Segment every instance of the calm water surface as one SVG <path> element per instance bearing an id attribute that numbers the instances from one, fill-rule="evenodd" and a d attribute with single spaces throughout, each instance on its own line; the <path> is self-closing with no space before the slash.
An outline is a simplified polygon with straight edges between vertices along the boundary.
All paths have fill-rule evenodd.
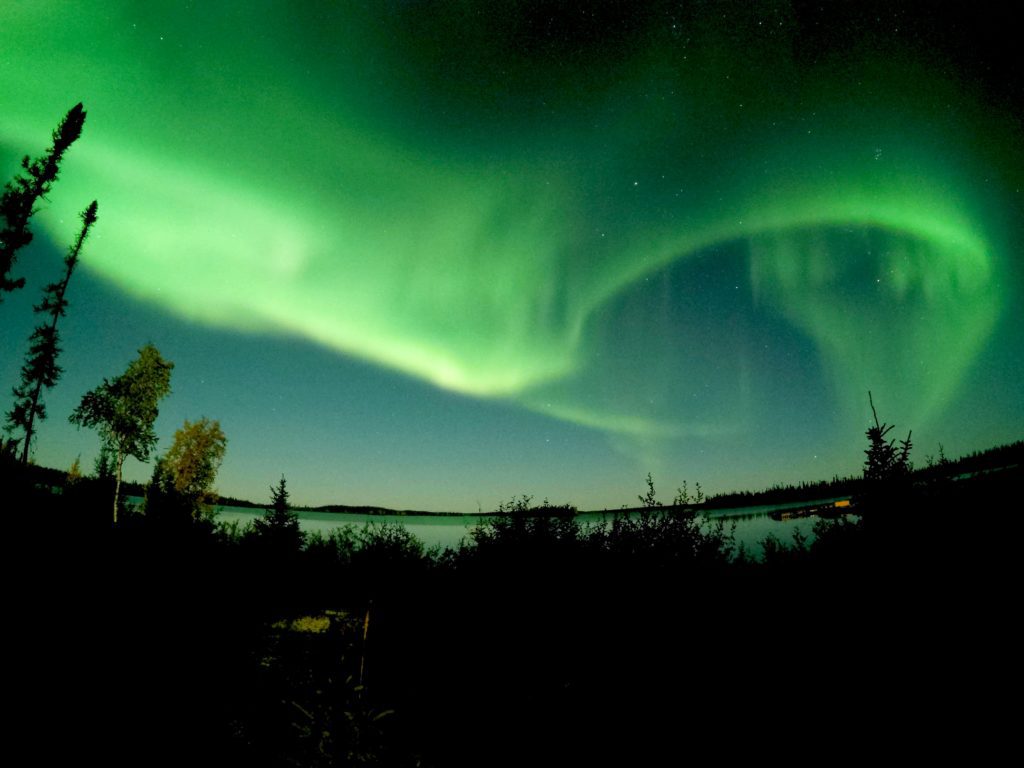
<path id="1" fill-rule="evenodd" d="M 298 515 L 301 529 L 309 533 L 317 531 L 326 536 L 332 531 L 348 525 L 362 527 L 372 524 L 393 523 L 403 526 L 426 546 L 454 547 L 469 534 L 473 527 L 486 521 L 489 517 L 471 514 L 455 516 L 418 516 L 376 515 L 299 511 Z M 768 534 L 773 534 L 787 544 L 791 543 L 794 530 L 813 540 L 812 530 L 816 517 L 785 521 L 776 521 L 769 516 L 774 511 L 806 506 L 812 503 L 826 503 L 835 499 L 826 499 L 819 502 L 809 502 L 715 510 L 703 514 L 709 525 L 722 519 L 727 533 L 734 524 L 737 545 L 743 543 L 751 554 L 758 555 L 761 551 L 760 543 Z M 262 515 L 264 510 L 235 507 L 218 507 L 216 520 L 225 523 L 236 523 L 243 528 Z M 577 517 L 580 522 L 596 524 L 610 521 L 616 513 L 610 512 L 581 512 Z"/>

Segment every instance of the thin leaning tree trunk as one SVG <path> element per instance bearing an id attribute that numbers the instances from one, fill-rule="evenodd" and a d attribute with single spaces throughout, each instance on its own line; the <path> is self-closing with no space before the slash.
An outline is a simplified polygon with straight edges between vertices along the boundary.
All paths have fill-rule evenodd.
<path id="1" fill-rule="evenodd" d="M 118 509 L 120 489 L 122 480 L 122 469 L 124 456 L 119 448 L 117 458 L 117 469 L 115 483 L 115 491 L 113 505 L 113 523 L 116 527 L 118 520 Z"/>

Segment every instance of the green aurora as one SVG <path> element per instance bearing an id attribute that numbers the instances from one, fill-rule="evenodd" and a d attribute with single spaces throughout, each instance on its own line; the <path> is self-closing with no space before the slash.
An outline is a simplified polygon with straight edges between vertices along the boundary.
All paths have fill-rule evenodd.
<path id="1" fill-rule="evenodd" d="M 851 46 L 811 61 L 797 53 L 789 12 L 737 12 L 727 25 L 711 12 L 676 20 L 651 11 L 598 35 L 587 25 L 542 43 L 513 3 L 334 3 L 286 5 L 105 3 L 14 3 L 4 8 L 0 146 L 35 148 L 71 103 L 85 101 L 89 124 L 59 183 L 62 201 L 100 199 L 103 215 L 85 266 L 135 296 L 196 322 L 233 330 L 294 334 L 461 394 L 505 400 L 607 433 L 633 451 L 664 439 L 742 430 L 750 396 L 737 380 L 716 412 L 690 407 L 673 395 L 705 340 L 653 322 L 632 352 L 610 318 L 631 293 L 676 269 L 725 256 L 746 264 L 745 292 L 814 343 L 843 423 L 862 424 L 866 389 L 879 390 L 904 425 L 939 419 L 1007 305 L 1013 232 L 1011 195 L 1020 142 L 1013 122 L 975 96 L 965 79 L 916 50 Z M 624 354 L 650 358 L 667 348 L 675 355 L 670 377 L 654 365 L 642 386 L 618 374 Z M 44 210 L 41 221 L 56 242 L 68 241 L 77 225 L 69 206 Z"/>

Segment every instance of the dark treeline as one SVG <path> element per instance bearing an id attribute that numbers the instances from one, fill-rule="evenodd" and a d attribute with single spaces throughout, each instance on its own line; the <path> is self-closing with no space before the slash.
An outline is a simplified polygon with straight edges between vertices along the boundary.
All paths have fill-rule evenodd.
<path id="1" fill-rule="evenodd" d="M 759 491 L 737 491 L 710 495 L 703 506 L 709 509 L 724 509 L 738 507 L 778 504 L 852 495 L 858 492 L 863 479 L 851 476 L 842 478 L 835 476 L 832 480 L 806 481 L 795 484 L 778 484 Z"/>
<path id="2" fill-rule="evenodd" d="M 237 498 L 218 495 L 215 502 L 216 506 L 225 506 L 245 508 L 260 508 L 261 505 L 251 501 Z"/>
<path id="3" fill-rule="evenodd" d="M 376 506 L 345 505 L 331 504 L 313 507 L 301 507 L 302 510 L 307 511 L 325 512 L 337 514 L 354 514 L 388 516 L 438 516 L 442 517 L 449 516 L 462 516 L 463 513 L 453 512 L 435 512 L 411 510 L 398 510 Z"/>
<path id="4" fill-rule="evenodd" d="M 836 477 L 830 480 L 806 481 L 795 484 L 780 484 L 758 491 L 743 491 L 709 495 L 703 506 L 708 509 L 717 509 L 816 500 L 833 497 L 855 496 L 864 490 L 864 478 L 856 476 Z M 916 469 L 910 468 L 914 483 L 927 483 L 943 477 L 952 478 L 965 474 L 997 470 L 1020 465 L 1024 456 L 1024 440 L 974 452 L 956 459 L 945 458 L 943 446 L 939 446 L 937 456 L 926 455 L 925 466 Z"/>
<path id="5" fill-rule="evenodd" d="M 32 486 L 37 493 L 58 495 L 68 493 L 75 481 L 74 477 L 75 473 L 34 464 L 30 464 L 16 470 L 22 480 Z M 145 484 L 124 480 L 122 484 L 122 491 L 126 496 L 141 497 L 145 496 L 147 488 Z M 113 478 L 101 468 L 98 474 L 94 468 L 92 475 L 85 480 L 93 485 L 97 482 L 97 473 L 101 479 L 112 482 Z M 0 470 L 9 474 L 15 470 L 4 462 L 0 462 Z"/>
<path id="6" fill-rule="evenodd" d="M 926 458 L 926 465 L 915 472 L 915 477 L 927 480 L 944 476 L 957 476 L 1015 467 L 1024 462 L 1024 441 L 1017 441 L 1012 443 L 985 450 L 972 452 L 964 456 L 954 459 L 947 459 L 940 444 L 938 456 L 928 455 Z"/>

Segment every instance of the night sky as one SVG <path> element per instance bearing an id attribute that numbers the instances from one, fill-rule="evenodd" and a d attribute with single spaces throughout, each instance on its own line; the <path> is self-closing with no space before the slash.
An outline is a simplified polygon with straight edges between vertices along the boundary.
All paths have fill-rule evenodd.
<path id="1" fill-rule="evenodd" d="M 684 479 L 721 491 L 860 472 L 872 390 L 882 418 L 914 433 L 916 463 L 942 446 L 950 456 L 1021 438 L 1024 427 L 1023 217 L 1024 103 L 1014 22 L 968 4 L 847 3 L 825 8 L 799 3 L 559 2 L 36 2 L 0 7 L 0 178 L 10 179 L 22 154 L 40 155 L 67 108 L 82 100 L 89 116 L 14 271 L 28 286 L 0 304 L 0 388 L 16 385 L 41 289 L 55 277 L 86 203 L 98 199 L 100 216 L 69 289 L 70 313 L 61 326 L 65 375 L 45 397 L 50 417 L 39 430 L 34 460 L 63 469 L 78 456 L 90 468 L 100 441 L 66 422 L 84 392 L 120 372 L 150 340 L 176 366 L 157 426 L 163 452 L 183 419 L 218 418 L 229 442 L 217 489 L 261 502 L 283 472 L 297 504 L 341 503 L 469 512 L 524 493 L 594 509 L 635 503 L 650 470 L 665 502 Z M 126 476 L 145 480 L 151 468 L 129 460 Z"/>

